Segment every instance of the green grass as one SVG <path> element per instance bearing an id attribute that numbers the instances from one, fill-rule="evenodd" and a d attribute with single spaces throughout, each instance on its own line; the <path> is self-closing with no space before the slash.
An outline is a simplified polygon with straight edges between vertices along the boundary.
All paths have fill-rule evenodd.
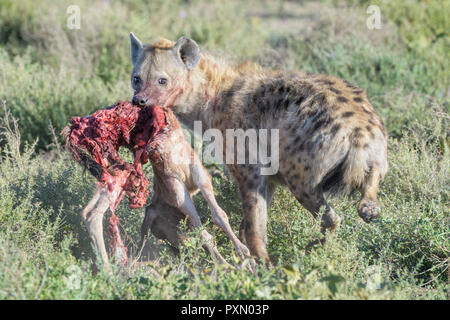
<path id="1" fill-rule="evenodd" d="M 121 3 L 77 1 L 20 1 L 0 0 L 0 133 L 0 299 L 330 299 L 448 299 L 449 243 L 449 100 L 448 1 L 377 2 L 383 15 L 381 32 L 365 28 L 367 1 L 328 1 L 298 4 L 288 1 L 251 3 L 208 1 L 150 1 L 127 0 Z M 225 270 L 214 265 L 208 255 L 200 249 L 198 233 L 193 232 L 177 257 L 167 247 L 161 254 L 161 261 L 150 264 L 162 277 L 154 279 L 147 266 L 114 268 L 113 274 L 91 272 L 92 246 L 79 214 L 93 192 L 96 181 L 71 160 L 57 135 L 73 115 L 88 114 L 100 107 L 131 98 L 129 46 L 129 30 L 148 42 L 158 36 L 176 39 L 182 35 L 192 36 L 203 48 L 236 60 L 252 60 L 266 65 L 336 75 L 367 89 L 369 98 L 385 122 L 389 135 L 389 171 L 380 189 L 381 219 L 366 225 L 356 213 L 358 193 L 347 199 L 331 199 L 331 204 L 343 220 L 335 239 L 307 254 L 304 249 L 309 241 L 319 236 L 320 224 L 283 188 L 278 188 L 269 216 L 269 252 L 274 262 L 274 268 L 258 267 L 258 273 Z M 228 214 L 233 229 L 237 231 L 242 215 L 236 185 L 224 175 L 213 179 L 217 200 Z M 143 210 L 129 210 L 124 200 L 118 211 L 129 252 L 136 258 Z M 209 213 L 205 201 L 198 195 L 195 202 L 207 229 L 214 235 L 220 250 L 228 261 L 235 263 L 231 244 L 222 232 L 209 222 Z M 68 4 L 77 4 L 81 7 L 82 30 L 69 30 L 66 26 Z M 164 248 L 163 244 L 152 238 L 151 242 Z M 18 120 L 16 129 L 9 113 Z M 146 166 L 146 171 L 151 180 L 151 169 Z"/>

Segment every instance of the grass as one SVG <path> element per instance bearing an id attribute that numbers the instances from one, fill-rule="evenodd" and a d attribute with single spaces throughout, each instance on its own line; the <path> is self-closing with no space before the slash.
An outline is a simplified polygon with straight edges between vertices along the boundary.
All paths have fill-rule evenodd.
<path id="1" fill-rule="evenodd" d="M 106 1 L 95 3 L 84 1 L 41 2 L 0 0 L 0 134 L 0 299 L 448 299 L 449 285 L 449 113 L 448 18 L 448 2 L 436 1 L 413 1 L 398 2 L 374 1 L 381 8 L 383 29 L 370 31 L 365 26 L 367 1 L 277 2 L 258 2 L 150 1 L 127 0 L 121 3 Z M 389 134 L 389 172 L 381 186 L 380 199 L 382 218 L 368 225 L 356 213 L 357 194 L 347 199 L 331 199 L 331 203 L 343 221 L 334 240 L 306 255 L 306 243 L 319 235 L 320 224 L 283 188 L 278 189 L 269 216 L 269 251 L 275 266 L 269 270 L 260 265 L 256 274 L 226 270 L 214 265 L 206 253 L 198 250 L 199 236 L 194 231 L 178 256 L 152 237 L 149 241 L 163 248 L 160 259 L 150 264 L 162 277 L 151 276 L 149 266 L 114 268 L 113 274 L 91 271 L 92 246 L 79 214 L 93 192 L 96 181 L 72 161 L 61 145 L 58 133 L 73 115 L 82 115 L 130 96 L 129 30 L 148 42 L 158 36 L 176 39 L 182 35 L 192 36 L 206 50 L 238 60 L 253 60 L 264 65 L 337 75 L 368 90 L 368 96 L 383 119 Z M 217 200 L 228 214 L 233 230 L 237 231 L 242 215 L 236 185 L 224 174 L 213 179 Z M 136 258 L 143 210 L 129 210 L 125 200 L 118 211 L 129 252 Z M 195 202 L 206 228 L 214 235 L 220 250 L 228 261 L 235 263 L 231 243 L 210 221 L 205 200 L 196 196 Z M 72 3 L 81 7 L 81 30 L 68 30 L 66 9 Z M 151 170 L 147 166 L 146 171 L 151 180 Z"/>

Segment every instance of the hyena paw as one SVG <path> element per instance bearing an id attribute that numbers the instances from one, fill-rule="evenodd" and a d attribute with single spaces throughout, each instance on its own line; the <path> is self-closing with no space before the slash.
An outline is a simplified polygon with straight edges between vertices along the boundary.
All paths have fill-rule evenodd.
<path id="1" fill-rule="evenodd" d="M 310 253 L 313 247 L 318 246 L 323 246 L 326 242 L 326 238 L 324 237 L 325 238 L 317 239 L 313 240 L 309 242 L 305 248 L 305 252 L 308 254 Z"/>
<path id="2" fill-rule="evenodd" d="M 376 202 L 374 201 L 368 201 L 366 202 L 360 203 L 358 210 L 358 213 L 361 218 L 367 223 L 369 223 L 380 215 L 379 208 Z"/>
<path id="3" fill-rule="evenodd" d="M 329 230 L 332 234 L 339 225 L 341 221 L 341 218 L 332 211 L 328 212 L 330 213 L 325 213 L 322 217 L 321 225 L 323 234 L 325 230 Z"/>

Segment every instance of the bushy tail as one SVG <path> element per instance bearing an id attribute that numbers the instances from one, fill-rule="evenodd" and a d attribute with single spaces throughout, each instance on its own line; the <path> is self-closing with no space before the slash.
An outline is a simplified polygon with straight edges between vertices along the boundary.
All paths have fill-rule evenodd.
<path id="1" fill-rule="evenodd" d="M 352 193 L 353 190 L 358 189 L 364 185 L 368 175 L 372 168 L 376 167 L 382 178 L 383 178 L 387 171 L 386 146 L 382 148 L 378 144 L 374 144 L 365 149 L 352 146 L 350 146 L 347 153 L 323 179 L 321 183 L 323 191 L 332 196 Z"/>

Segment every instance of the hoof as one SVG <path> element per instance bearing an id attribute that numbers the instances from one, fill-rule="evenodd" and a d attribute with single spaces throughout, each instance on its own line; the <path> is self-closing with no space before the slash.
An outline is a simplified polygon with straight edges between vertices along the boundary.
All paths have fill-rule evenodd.
<path id="1" fill-rule="evenodd" d="M 236 246 L 235 245 L 235 250 L 238 256 L 241 260 L 244 260 L 246 258 L 252 257 L 251 256 L 249 249 L 243 244 L 241 243 Z"/>
<path id="2" fill-rule="evenodd" d="M 245 271 L 252 273 L 250 274 L 255 274 L 256 272 L 257 264 L 254 258 L 248 258 L 244 260 L 243 260 L 241 264 L 238 266 L 238 270 L 247 270 Z"/>
<path id="3" fill-rule="evenodd" d="M 361 204 L 360 205 L 358 211 L 359 216 L 367 223 L 370 223 L 373 219 L 378 218 L 380 214 L 378 205 L 373 201 L 368 201 L 370 202 L 365 202 Z"/>

